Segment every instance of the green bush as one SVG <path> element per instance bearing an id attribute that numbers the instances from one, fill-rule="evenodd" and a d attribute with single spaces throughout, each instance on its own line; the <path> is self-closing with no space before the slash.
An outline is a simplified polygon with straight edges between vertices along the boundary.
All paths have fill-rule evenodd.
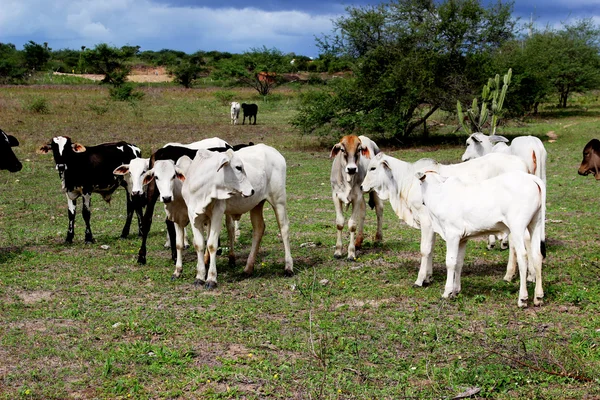
<path id="1" fill-rule="evenodd" d="M 137 91 L 139 92 L 134 91 L 135 87 L 132 83 L 127 82 L 121 85 L 115 86 L 109 89 L 109 95 L 111 99 L 119 101 L 130 101 L 141 100 L 145 93 Z"/>
<path id="2" fill-rule="evenodd" d="M 48 114 L 49 112 L 48 102 L 46 98 L 42 97 L 36 97 L 28 106 L 27 104 L 27 109 L 31 112 L 42 114 Z"/>
<path id="3" fill-rule="evenodd" d="M 215 98 L 223 105 L 228 105 L 234 98 L 236 94 L 234 92 L 228 91 L 218 91 L 214 93 Z"/>

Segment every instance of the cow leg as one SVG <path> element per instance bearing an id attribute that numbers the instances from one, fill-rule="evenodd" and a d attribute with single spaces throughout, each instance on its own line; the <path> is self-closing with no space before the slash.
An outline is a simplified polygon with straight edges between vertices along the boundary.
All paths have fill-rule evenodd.
<path id="1" fill-rule="evenodd" d="M 334 193 L 333 196 L 333 202 L 335 207 L 336 217 L 336 244 L 334 254 L 334 258 L 342 258 L 342 245 L 343 247 L 342 238 L 342 232 L 344 225 L 344 216 L 341 202 Z"/>
<path id="2" fill-rule="evenodd" d="M 204 285 L 206 278 L 206 269 L 204 255 L 204 224 L 205 216 L 195 216 L 193 211 L 190 211 L 189 214 L 193 236 L 193 242 L 197 255 L 197 260 L 196 275 L 194 285 Z"/>
<path id="3" fill-rule="evenodd" d="M 185 232 L 184 227 L 176 223 L 173 223 L 174 227 L 174 232 L 176 239 L 176 245 L 175 243 L 176 251 L 176 256 L 175 271 L 172 276 L 172 279 L 176 279 L 180 277 L 183 269 L 182 262 L 182 253 L 184 248 L 184 244 Z"/>
<path id="4" fill-rule="evenodd" d="M 264 217 L 263 216 L 264 200 L 250 211 L 250 217 L 252 225 L 252 243 L 251 250 L 249 254 L 244 272 L 248 276 L 252 275 L 255 262 L 256 258 L 265 229 Z"/>
<path id="5" fill-rule="evenodd" d="M 134 206 L 131 195 L 127 190 L 126 193 L 127 198 L 126 203 L 126 208 L 127 212 L 126 217 L 126 221 L 121 234 L 121 238 L 126 238 L 128 237 L 135 207 Z"/>
<path id="6" fill-rule="evenodd" d="M 451 237 L 447 238 L 446 245 L 446 258 L 447 278 L 444 292 L 442 296 L 443 298 L 447 298 L 452 297 L 456 294 L 454 293 L 455 285 L 455 281 L 459 250 L 460 243 L 460 239 L 457 237 Z"/>
<path id="7" fill-rule="evenodd" d="M 492 250 L 495 246 L 496 236 L 493 234 L 492 234 L 488 236 L 488 241 L 487 248 L 488 250 Z"/>
<path id="8" fill-rule="evenodd" d="M 433 250 L 435 242 L 435 233 L 433 229 L 429 218 L 421 218 L 421 240 L 420 244 L 421 260 L 420 268 L 418 274 L 417 280 L 415 281 L 414 285 L 419 287 L 426 286 L 432 281 L 433 268 L 432 266 Z"/>
<path id="9" fill-rule="evenodd" d="M 511 282 L 514 277 L 516 273 L 517 265 L 517 261 L 515 248 L 513 243 L 512 234 L 508 234 L 509 248 L 509 256 L 507 266 L 507 271 L 503 279 L 508 282 Z"/>
<path id="10" fill-rule="evenodd" d="M 375 192 L 371 192 L 370 194 L 373 198 L 375 204 L 375 208 L 377 220 L 377 229 L 375 237 L 375 242 L 381 242 L 383 238 L 382 235 L 383 215 L 384 205 L 383 201 L 379 198 Z"/>
<path id="11" fill-rule="evenodd" d="M 541 250 L 541 243 L 543 239 L 540 225 L 540 221 L 536 220 L 540 217 L 538 215 L 530 224 L 529 229 L 531 233 L 531 237 L 530 242 L 531 242 L 530 251 L 528 255 L 528 259 L 530 263 L 530 268 L 535 269 L 535 288 L 534 305 L 539 306 L 543 304 L 544 291 L 542 285 L 542 268 L 543 256 Z"/>
<path id="12" fill-rule="evenodd" d="M 285 202 L 279 202 L 273 206 L 281 235 L 281 238 L 284 246 L 285 262 L 285 270 L 284 274 L 287 276 L 292 276 L 294 272 L 293 271 L 293 260 L 291 254 L 289 239 L 289 221 L 287 213 L 286 206 Z"/>
<path id="13" fill-rule="evenodd" d="M 207 243 L 207 248 L 210 255 L 210 260 L 206 283 L 205 287 L 208 289 L 213 289 L 217 287 L 217 279 L 216 256 L 224 211 L 225 207 L 225 201 L 218 201 L 215 205 L 212 211 L 212 214 L 210 218 L 210 226 Z"/>
<path id="14" fill-rule="evenodd" d="M 85 193 L 83 196 L 83 204 L 82 215 L 86 226 L 85 233 L 85 243 L 90 244 L 95 243 L 91 229 L 90 223 L 91 211 L 91 193 Z"/>
<path id="15" fill-rule="evenodd" d="M 512 243 L 514 246 L 516 252 L 518 267 L 519 269 L 520 285 L 518 301 L 518 307 L 522 308 L 527 307 L 528 294 L 527 289 L 527 273 L 528 271 L 526 250 L 524 234 L 524 229 L 515 229 L 511 231 L 511 236 L 513 236 Z"/>
<path id="16" fill-rule="evenodd" d="M 171 257 L 173 262 L 176 262 L 177 258 L 177 252 L 176 243 L 178 239 L 176 235 L 176 230 L 175 223 L 167 218 L 165 220 L 169 241 L 171 252 Z"/>
<path id="17" fill-rule="evenodd" d="M 254 121 L 253 125 L 256 125 L 256 115 L 254 115 Z"/>
<path id="18" fill-rule="evenodd" d="M 457 295 L 461 292 L 461 280 L 462 268 L 464 264 L 464 260 L 466 251 L 467 240 L 462 240 L 459 244 L 455 274 L 454 281 L 454 294 Z"/>
<path id="19" fill-rule="evenodd" d="M 352 204 L 352 213 L 348 221 L 348 227 L 350 234 L 347 259 L 353 262 L 356 258 L 356 249 L 360 249 L 362 247 L 363 237 L 364 218 L 366 211 L 366 206 L 363 197 L 359 196 Z"/>
<path id="20" fill-rule="evenodd" d="M 234 252 L 235 234 L 236 223 L 233 220 L 232 216 L 226 214 L 226 225 L 228 236 L 229 252 L 228 259 L 228 263 L 230 267 L 236 267 L 236 261 Z"/>
<path id="21" fill-rule="evenodd" d="M 153 214 L 155 205 L 158 198 L 158 192 L 156 189 L 154 181 L 153 181 L 148 184 L 146 192 L 147 193 L 148 203 L 143 217 L 142 226 L 142 241 L 138 255 L 138 263 L 143 265 L 146 264 L 146 256 L 147 250 L 146 245 L 147 237 L 149 233 L 151 227 Z"/>
<path id="22" fill-rule="evenodd" d="M 76 212 L 76 205 L 77 199 L 70 199 L 67 194 L 68 208 L 68 217 L 69 219 L 67 235 L 65 241 L 67 243 L 72 243 L 74 236 L 74 231 Z"/>
<path id="23" fill-rule="evenodd" d="M 509 248 L 508 235 L 507 233 L 504 233 L 499 236 L 501 240 L 501 244 L 500 246 L 501 250 L 505 250 Z"/>

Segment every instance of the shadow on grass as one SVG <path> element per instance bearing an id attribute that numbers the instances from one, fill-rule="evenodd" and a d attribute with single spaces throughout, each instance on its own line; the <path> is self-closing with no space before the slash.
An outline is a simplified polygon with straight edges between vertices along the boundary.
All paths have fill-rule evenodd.
<path id="1" fill-rule="evenodd" d="M 8 247 L 0 248 L 0 264 L 8 263 L 10 261 L 20 255 L 23 251 L 23 247 L 14 246 L 10 246 Z"/>

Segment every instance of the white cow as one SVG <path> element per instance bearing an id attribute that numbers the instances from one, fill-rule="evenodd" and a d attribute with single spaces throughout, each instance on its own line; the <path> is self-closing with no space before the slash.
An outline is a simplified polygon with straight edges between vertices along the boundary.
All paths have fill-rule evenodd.
<path id="1" fill-rule="evenodd" d="M 336 213 L 337 237 L 334 258 L 342 258 L 342 232 L 344 225 L 344 219 L 343 208 L 352 205 L 352 213 L 348 221 L 348 228 L 350 232 L 350 239 L 348 247 L 347 258 L 351 260 L 356 260 L 356 249 L 360 249 L 364 238 L 363 231 L 366 208 L 363 192 L 360 187 L 367 172 L 367 167 L 369 163 L 369 159 L 379 153 L 379 149 L 375 142 L 364 136 L 348 135 L 341 138 L 340 142 L 333 146 L 330 157 L 334 159 L 330 177 L 333 201 Z M 383 203 L 375 192 L 370 192 L 369 205 L 376 210 L 377 222 L 376 241 L 382 241 L 382 229 Z"/>
<path id="2" fill-rule="evenodd" d="M 230 112 L 231 118 L 231 122 L 233 125 L 237 125 L 240 111 L 241 107 L 240 103 L 236 102 L 231 102 L 230 105 L 231 105 Z"/>
<path id="3" fill-rule="evenodd" d="M 182 189 L 182 194 L 187 205 L 194 236 L 194 246 L 198 255 L 196 284 L 206 283 L 206 288 L 214 288 L 217 284 L 216 257 L 217 243 L 221 227 L 222 218 L 224 214 L 237 218 L 249 211 L 253 229 L 252 247 L 244 271 L 248 275 L 252 273 L 256 257 L 265 228 L 263 209 L 266 200 L 270 203 L 275 213 L 279 226 L 285 253 L 285 275 L 293 275 L 293 261 L 291 255 L 289 241 L 289 223 L 286 208 L 286 163 L 284 157 L 272 147 L 262 144 L 252 146 L 243 148 L 236 152 L 230 151 L 225 154 L 199 150 L 191 165 Z M 205 243 L 202 229 L 206 222 L 211 227 L 206 243 L 210 256 L 210 263 L 207 275 L 203 254 Z M 233 256 L 232 232 L 229 232 L 230 250 L 230 261 Z"/>
<path id="4" fill-rule="evenodd" d="M 423 159 L 413 163 L 409 163 L 384 154 L 380 153 L 370 161 L 367 174 L 362 184 L 362 191 L 375 191 L 382 200 L 388 199 L 394 211 L 398 217 L 410 226 L 421 230 L 420 250 L 421 254 L 421 263 L 415 286 L 422 286 L 431 282 L 433 270 L 432 260 L 435 235 L 427 208 L 424 206 L 419 181 L 414 175 L 420 171 L 435 171 L 444 176 L 458 176 L 465 181 L 478 182 L 501 174 L 505 172 L 517 170 L 527 172 L 527 168 L 524 162 L 515 156 L 498 153 L 492 153 L 480 158 L 474 159 L 463 163 L 448 165 L 439 164 L 431 159 Z M 515 269 L 514 253 L 510 253 L 505 279 L 510 280 Z"/>
<path id="5" fill-rule="evenodd" d="M 174 223 L 176 236 L 176 249 L 177 253 L 176 262 L 176 270 L 182 270 L 182 251 L 185 246 L 185 228 L 189 222 L 187 207 L 181 194 L 181 189 L 185 176 L 192 161 L 187 155 L 179 158 L 176 164 L 171 160 L 157 160 L 152 168 L 145 173 L 143 177 L 143 182 L 145 186 L 154 179 L 157 188 L 160 194 L 160 199 L 164 204 L 165 211 L 168 219 Z"/>
<path id="6" fill-rule="evenodd" d="M 546 165 L 547 153 L 541 140 L 534 136 L 520 136 L 513 139 L 511 144 L 507 146 L 508 139 L 502 136 L 496 135 L 489 136 L 482 133 L 473 133 L 466 141 L 466 149 L 461 159 L 464 161 L 479 157 L 492 152 L 496 152 L 508 154 L 512 154 L 519 157 L 525 161 L 528 168 L 528 172 L 540 178 L 546 184 Z"/>
<path id="7" fill-rule="evenodd" d="M 423 202 L 431 217 L 433 228 L 446 242 L 446 256 L 447 278 L 443 298 L 456 296 L 461 291 L 461 272 L 464 260 L 467 240 L 473 237 L 499 232 L 509 232 L 511 249 L 515 249 L 519 266 L 520 286 L 518 301 L 518 307 L 526 307 L 528 298 L 526 278 L 528 271 L 535 271 L 535 288 L 534 305 L 541 305 L 544 294 L 542 286 L 542 242 L 544 238 L 544 224 L 546 188 L 542 180 L 535 176 L 519 171 L 513 171 L 476 183 L 466 183 L 457 177 L 443 177 L 436 172 L 416 173 L 417 178 L 420 179 Z"/>

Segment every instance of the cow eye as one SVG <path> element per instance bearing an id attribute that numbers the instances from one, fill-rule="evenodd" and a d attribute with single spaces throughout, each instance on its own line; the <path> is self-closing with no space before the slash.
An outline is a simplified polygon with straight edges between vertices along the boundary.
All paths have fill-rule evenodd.
<path id="1" fill-rule="evenodd" d="M 176 174 L 174 174 L 171 179 L 174 180 L 176 179 Z"/>
<path id="2" fill-rule="evenodd" d="M 375 171 L 376 169 L 376 167 L 374 166 L 370 168 L 370 171 Z"/>
<path id="3" fill-rule="evenodd" d="M 240 166 L 236 166 L 236 169 L 241 172 L 242 171 L 242 167 Z"/>

